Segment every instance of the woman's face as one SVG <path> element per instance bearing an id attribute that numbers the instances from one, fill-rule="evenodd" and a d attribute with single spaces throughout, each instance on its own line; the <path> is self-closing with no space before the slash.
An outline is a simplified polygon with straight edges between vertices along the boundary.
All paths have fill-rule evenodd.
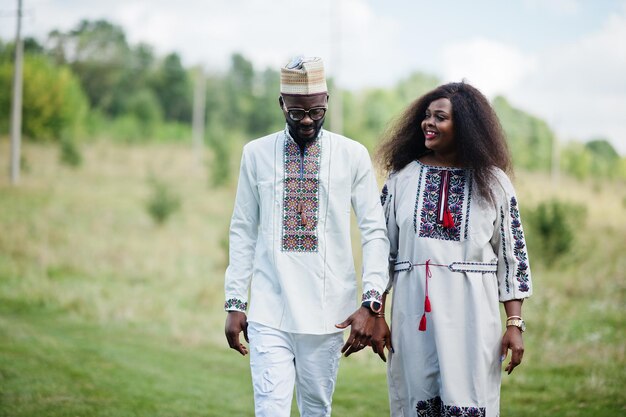
<path id="1" fill-rule="evenodd" d="M 452 105 L 449 99 L 445 98 L 441 98 L 431 102 L 428 107 L 425 113 L 424 118 L 421 123 L 421 127 L 425 138 L 425 147 L 437 153 L 448 154 L 456 152 L 456 145 L 454 135 L 454 126 L 452 118 Z"/>

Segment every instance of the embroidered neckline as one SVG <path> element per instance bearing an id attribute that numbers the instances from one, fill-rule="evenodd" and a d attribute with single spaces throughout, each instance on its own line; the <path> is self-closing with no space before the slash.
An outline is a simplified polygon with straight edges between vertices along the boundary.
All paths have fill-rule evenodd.
<path id="1" fill-rule="evenodd" d="M 414 225 L 415 231 L 421 237 L 433 238 L 443 240 L 459 241 L 461 237 L 461 228 L 463 220 L 463 206 L 465 202 L 465 189 L 470 171 L 459 168 L 445 169 L 445 167 L 432 167 L 418 162 L 421 168 L 419 181 L 414 210 Z M 449 213 L 447 228 L 438 220 L 438 212 L 442 205 L 447 207 Z M 442 202 L 441 186 L 445 176 L 449 179 L 449 188 L 444 196 L 446 201 Z M 421 185 L 423 173 L 425 176 L 425 180 L 423 192 Z M 471 195 L 468 195 L 466 204 L 470 204 Z M 420 221 L 416 221 L 419 215 Z M 420 198 L 422 203 L 420 208 Z"/>
<path id="2" fill-rule="evenodd" d="M 317 233 L 319 202 L 319 176 L 321 160 L 321 134 L 305 148 L 304 153 L 302 153 L 299 146 L 291 137 L 286 129 L 286 137 L 284 141 L 283 157 L 284 169 L 284 184 L 282 234 L 282 250 L 296 252 L 316 252 L 318 248 L 318 238 Z"/>
<path id="3" fill-rule="evenodd" d="M 442 166 L 427 164 L 422 162 L 417 159 L 415 161 L 417 164 L 427 168 L 445 170 L 462 170 L 466 171 L 467 170 L 471 170 L 470 168 L 460 167 L 446 166 Z"/>

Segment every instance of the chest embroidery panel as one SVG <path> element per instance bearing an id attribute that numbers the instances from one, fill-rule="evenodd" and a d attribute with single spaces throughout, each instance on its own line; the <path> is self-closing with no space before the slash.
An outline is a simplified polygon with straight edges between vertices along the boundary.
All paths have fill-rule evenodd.
<path id="1" fill-rule="evenodd" d="M 321 156 L 321 141 L 318 140 L 306 147 L 304 154 L 302 154 L 298 145 L 292 141 L 286 139 L 283 152 L 284 174 L 284 188 L 282 222 L 282 251 L 305 252 L 316 252 L 318 248 L 318 238 L 317 231 L 319 207 L 319 179 Z"/>
<path id="2" fill-rule="evenodd" d="M 471 189 L 471 177 L 468 171 L 460 169 L 440 169 L 431 167 L 421 166 L 414 210 L 414 231 L 421 237 L 452 241 L 460 241 L 462 235 L 465 240 L 468 236 L 468 222 L 470 211 Z M 466 197 L 466 185 L 470 186 Z M 465 205 L 465 214 L 463 210 Z"/>

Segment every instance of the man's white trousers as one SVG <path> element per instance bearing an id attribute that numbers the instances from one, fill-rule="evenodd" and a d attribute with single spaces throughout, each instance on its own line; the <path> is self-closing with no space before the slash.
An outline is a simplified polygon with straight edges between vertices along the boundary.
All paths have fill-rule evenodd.
<path id="1" fill-rule="evenodd" d="M 249 321 L 248 332 L 251 354 L 250 359 L 256 417 L 289 417 L 293 395 L 294 385 L 296 389 L 296 399 L 301 417 L 329 417 L 331 413 L 331 406 L 343 341 L 342 332 L 322 335 L 288 333 Z"/>

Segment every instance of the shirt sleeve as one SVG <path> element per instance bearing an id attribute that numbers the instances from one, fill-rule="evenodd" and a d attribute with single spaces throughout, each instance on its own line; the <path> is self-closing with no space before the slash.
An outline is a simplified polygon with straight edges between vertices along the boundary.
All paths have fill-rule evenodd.
<path id="1" fill-rule="evenodd" d="M 387 293 L 391 289 L 393 281 L 395 262 L 397 261 L 399 242 L 399 229 L 396 220 L 395 200 L 396 200 L 395 186 L 396 182 L 394 177 L 390 176 L 383 186 L 380 198 L 384 213 L 390 248 L 388 257 L 389 265 L 389 277 L 386 289 Z"/>
<path id="2" fill-rule="evenodd" d="M 247 145 L 243 151 L 235 203 L 230 225 L 229 242 L 229 263 L 225 276 L 225 300 L 224 310 L 229 311 L 237 311 L 246 312 L 248 305 L 248 296 L 249 288 L 252 277 L 253 264 L 258 233 L 259 213 L 259 196 L 256 184 L 256 177 Z"/>
<path id="3" fill-rule="evenodd" d="M 513 185 L 503 172 L 497 174 L 501 187 L 494 192 L 498 214 L 491 242 L 494 252 L 498 254 L 498 260 L 497 273 L 499 289 L 499 298 L 501 302 L 516 299 L 529 298 L 532 294 L 532 285 L 527 248 L 520 215 L 519 205 Z"/>
<path id="4" fill-rule="evenodd" d="M 362 256 L 363 261 L 362 284 L 363 292 L 361 301 L 376 301 L 382 303 L 382 296 L 388 281 L 388 264 L 387 259 L 389 251 L 389 242 L 387 238 L 383 211 L 380 202 L 378 188 L 369 155 L 365 147 L 361 146 L 353 179 L 351 199 L 352 206 L 355 212 L 361 236 Z"/>

